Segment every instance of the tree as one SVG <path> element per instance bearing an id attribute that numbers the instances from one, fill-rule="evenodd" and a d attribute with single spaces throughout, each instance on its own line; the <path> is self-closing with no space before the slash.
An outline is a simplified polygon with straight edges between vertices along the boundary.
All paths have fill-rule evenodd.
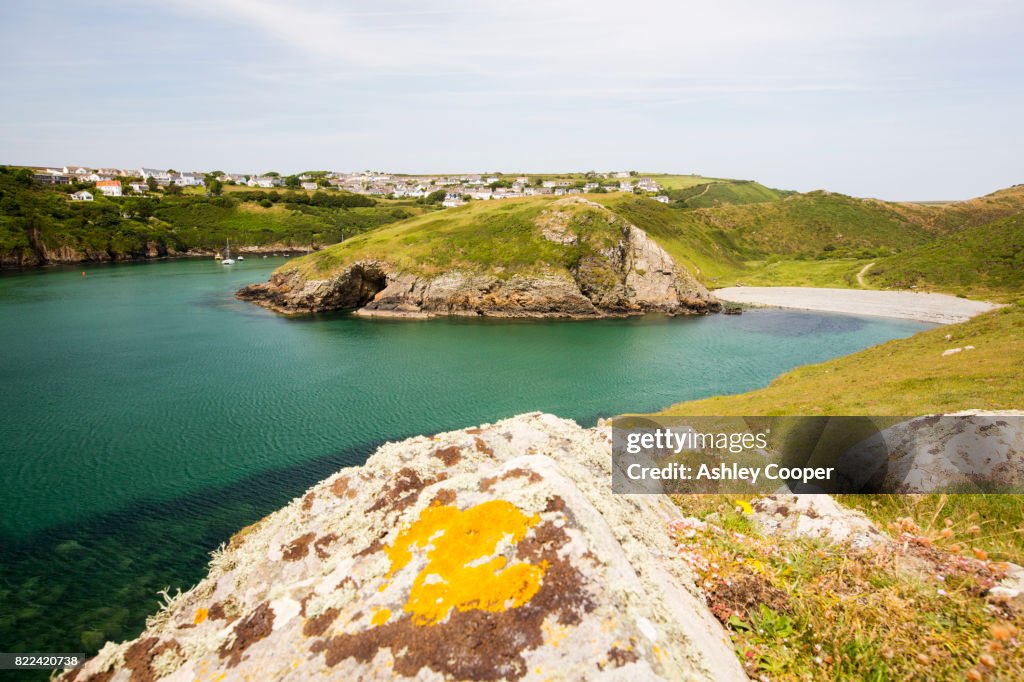
<path id="1" fill-rule="evenodd" d="M 145 219 L 151 217 L 154 213 L 156 206 L 155 200 L 149 198 L 135 197 L 131 197 L 126 200 L 122 207 L 122 212 L 127 215 L 134 218 Z"/>
<path id="2" fill-rule="evenodd" d="M 285 178 L 284 184 L 286 188 L 293 189 L 298 189 L 301 183 L 297 175 L 290 175 Z"/>
<path id="3" fill-rule="evenodd" d="M 437 190 L 428 194 L 424 199 L 425 203 L 430 203 L 439 204 L 443 202 L 446 196 L 446 190 Z"/>
<path id="4" fill-rule="evenodd" d="M 157 191 L 159 186 L 157 181 L 155 177 L 149 176 L 146 180 L 146 184 L 149 191 L 153 192 Z"/>
<path id="5" fill-rule="evenodd" d="M 220 180 L 216 179 L 212 179 L 207 183 L 207 187 L 208 191 L 211 195 L 218 196 L 222 193 L 223 188 L 223 184 Z"/>
<path id="6" fill-rule="evenodd" d="M 182 188 L 178 185 L 172 183 L 167 185 L 164 189 L 164 194 L 171 196 L 179 196 L 183 194 Z"/>
<path id="7" fill-rule="evenodd" d="M 32 171 L 26 168 L 15 170 L 14 177 L 15 181 L 20 184 L 27 187 L 32 185 L 34 181 L 34 177 Z"/>

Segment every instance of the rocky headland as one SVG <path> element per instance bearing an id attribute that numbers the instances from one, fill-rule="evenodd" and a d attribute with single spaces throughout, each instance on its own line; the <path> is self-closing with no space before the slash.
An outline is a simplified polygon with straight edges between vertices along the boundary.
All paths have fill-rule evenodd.
<path id="1" fill-rule="evenodd" d="M 513 236 L 473 216 L 461 223 L 455 218 L 455 234 L 419 229 L 418 222 L 382 229 L 383 237 L 365 235 L 282 266 L 267 282 L 244 287 L 236 296 L 285 314 L 355 309 L 360 315 L 422 317 L 441 315 L 508 317 L 606 317 L 648 313 L 701 314 L 719 311 L 720 304 L 697 279 L 642 230 L 598 204 L 582 198 L 556 200 L 541 213 L 519 219 Z M 537 258 L 515 264 L 509 254 L 531 246 Z M 481 252 L 472 241 L 495 240 Z M 470 243 L 460 248 L 464 232 L 473 231 Z M 418 241 L 420 251 L 410 256 L 410 244 Z M 445 245 L 445 237 L 452 237 L 452 246 Z M 502 243 L 511 237 L 516 243 Z"/>

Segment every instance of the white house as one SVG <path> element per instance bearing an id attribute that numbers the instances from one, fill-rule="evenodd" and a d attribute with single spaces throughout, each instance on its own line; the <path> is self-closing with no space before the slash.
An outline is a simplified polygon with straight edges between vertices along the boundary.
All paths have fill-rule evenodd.
<path id="1" fill-rule="evenodd" d="M 70 194 L 70 199 L 73 201 L 93 201 L 94 199 L 93 195 L 90 192 L 83 190 Z"/>
<path id="2" fill-rule="evenodd" d="M 144 182 L 140 182 L 137 181 L 129 183 L 129 187 L 132 192 L 140 194 L 146 193 L 148 190 L 148 185 Z"/>
<path id="3" fill-rule="evenodd" d="M 161 185 L 166 185 L 171 183 L 171 176 L 167 171 L 147 168 L 141 168 L 138 173 L 145 181 L 152 177 Z"/>
<path id="4" fill-rule="evenodd" d="M 660 203 L 667 204 L 671 202 L 671 201 L 670 197 L 669 197 L 665 195 L 660 195 L 653 198 Z"/>
<path id="5" fill-rule="evenodd" d="M 319 188 L 316 182 L 302 182 L 301 185 L 302 189 L 309 191 L 315 191 Z"/>
<path id="6" fill-rule="evenodd" d="M 119 180 L 101 180 L 96 182 L 96 189 L 100 191 L 104 196 L 111 197 L 118 197 L 122 196 L 122 186 Z"/>
<path id="7" fill-rule="evenodd" d="M 205 185 L 204 177 L 196 173 L 182 173 L 171 176 L 171 182 L 176 185 L 184 187 L 203 186 Z"/>
<path id="8" fill-rule="evenodd" d="M 252 176 L 247 183 L 249 187 L 272 188 L 283 183 L 279 178 L 272 176 Z"/>
<path id="9" fill-rule="evenodd" d="M 63 167 L 63 173 L 79 176 L 83 176 L 87 175 L 91 172 L 88 168 L 76 166 L 67 166 Z"/>

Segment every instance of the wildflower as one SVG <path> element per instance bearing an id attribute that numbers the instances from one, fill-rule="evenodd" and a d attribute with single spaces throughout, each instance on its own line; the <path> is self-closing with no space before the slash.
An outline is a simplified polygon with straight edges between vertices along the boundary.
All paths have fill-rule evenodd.
<path id="1" fill-rule="evenodd" d="M 988 555 L 985 551 L 979 548 L 973 548 L 973 552 L 976 558 L 983 561 L 987 559 Z"/>
<path id="2" fill-rule="evenodd" d="M 947 539 L 953 536 L 954 533 L 953 533 L 952 529 L 947 527 L 943 529 L 940 533 L 942 537 Z"/>
<path id="3" fill-rule="evenodd" d="M 992 633 L 994 639 L 1003 641 L 1008 640 L 1012 637 L 1013 632 L 1012 631 L 1011 626 L 1004 624 L 994 624 L 991 629 Z"/>
<path id="4" fill-rule="evenodd" d="M 937 592 L 939 596 L 946 596 L 947 592 L 945 590 L 941 589 L 940 588 Z"/>
<path id="5" fill-rule="evenodd" d="M 994 657 L 990 654 L 987 653 L 980 656 L 979 661 L 981 664 L 989 668 L 994 668 L 996 664 Z"/>
<path id="6" fill-rule="evenodd" d="M 972 668 L 967 671 L 965 675 L 967 680 L 974 682 L 982 680 L 982 675 L 976 668 Z"/>

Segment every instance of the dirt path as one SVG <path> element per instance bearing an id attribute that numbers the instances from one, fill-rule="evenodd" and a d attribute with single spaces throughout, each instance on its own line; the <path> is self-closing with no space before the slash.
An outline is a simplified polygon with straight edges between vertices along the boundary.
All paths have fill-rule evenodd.
<path id="1" fill-rule="evenodd" d="M 731 287 L 716 290 L 712 292 L 722 301 L 745 304 L 908 319 L 940 324 L 950 324 L 967 320 L 976 315 L 1000 307 L 996 304 L 965 299 L 943 294 L 871 290 L 791 287 Z"/>
<path id="2" fill-rule="evenodd" d="M 856 278 L 859 285 L 864 288 L 868 288 L 863 279 L 863 277 L 870 268 L 875 265 L 875 262 L 871 262 L 866 265 L 857 273 Z"/>

